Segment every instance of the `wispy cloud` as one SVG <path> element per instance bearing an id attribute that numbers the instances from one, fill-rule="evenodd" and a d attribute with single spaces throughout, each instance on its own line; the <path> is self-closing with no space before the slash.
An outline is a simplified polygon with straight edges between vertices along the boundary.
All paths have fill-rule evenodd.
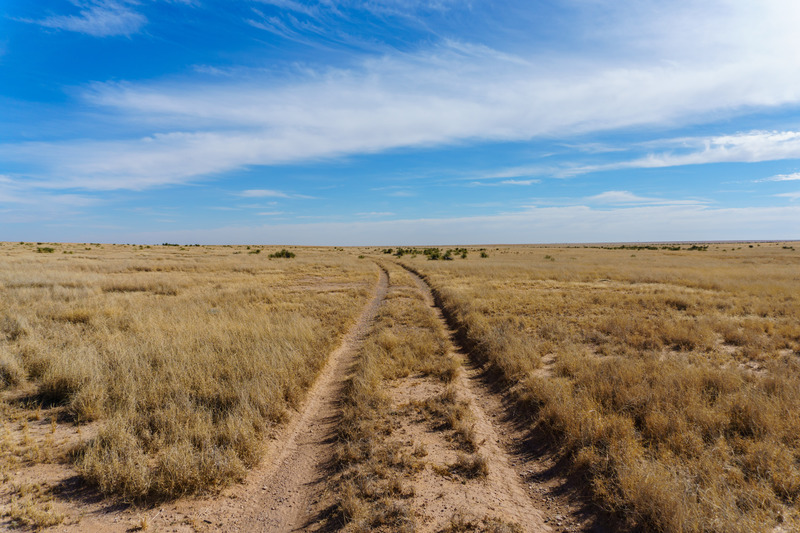
<path id="1" fill-rule="evenodd" d="M 335 243 L 339 245 L 427 245 L 549 242 L 600 242 L 621 241 L 634 242 L 690 240 L 796 239 L 796 224 L 800 217 L 800 207 L 736 208 L 712 208 L 694 205 L 622 207 L 610 210 L 579 206 L 532 208 L 519 212 L 489 216 L 435 219 L 339 222 L 329 221 L 310 223 L 221 228 L 198 231 L 136 233 L 120 236 L 132 242 L 160 242 L 245 243 L 321 245 Z"/>
<path id="2" fill-rule="evenodd" d="M 792 192 L 782 193 L 774 195 L 774 196 L 788 198 L 793 201 L 796 200 L 800 199 L 800 191 L 795 191 L 797 192 Z M 797 223 L 797 221 L 794 222 Z"/>
<path id="3" fill-rule="evenodd" d="M 561 176 L 571 176 L 593 172 L 639 168 L 661 168 L 678 166 L 708 164 L 712 163 L 757 162 L 791 159 L 800 159 L 800 131 L 752 131 L 720 136 L 673 139 L 649 142 L 650 145 L 680 146 L 680 151 L 653 153 L 632 160 L 602 164 L 577 166 L 556 170 L 555 174 Z M 781 181 L 791 179 L 793 175 L 788 175 L 778 179 L 768 179 L 762 181 Z"/>
<path id="4" fill-rule="evenodd" d="M 235 194 L 244 198 L 272 198 L 295 199 L 315 199 L 315 197 L 307 195 L 291 193 L 269 189 L 248 189 Z"/>
<path id="5" fill-rule="evenodd" d="M 44 192 L 26 182 L 16 180 L 9 176 L 0 175 L 0 205 L 37 206 L 65 208 L 63 207 L 75 208 L 91 206 L 97 203 L 96 199 L 86 195 L 69 193 L 55 194 Z"/>
<path id="6" fill-rule="evenodd" d="M 281 191 L 266 189 L 251 189 L 249 190 L 245 190 L 239 193 L 238 192 L 238 196 L 249 198 L 263 198 L 267 197 L 284 198 L 290 198 L 290 195 Z"/>
<path id="7" fill-rule="evenodd" d="M 258 2 L 266 5 L 270 5 L 278 8 L 304 14 L 304 15 L 315 16 L 318 12 L 318 8 L 315 6 L 308 5 L 292 0 L 255 0 Z"/>
<path id="8" fill-rule="evenodd" d="M 120 36 L 127 36 L 137 33 L 147 22 L 147 18 L 132 8 L 132 2 L 109 0 L 90 0 L 86 1 L 74 0 L 73 2 L 79 9 L 79 13 L 75 15 L 56 15 L 36 20 L 23 20 L 27 22 L 37 24 L 44 27 L 82 33 L 97 37 Z"/>
<path id="9" fill-rule="evenodd" d="M 50 191 L 42 191 L 23 182 L 16 181 L 12 177 L 0 175 L 0 224 L 37 224 L 50 220 L 58 220 L 62 223 L 71 217 L 80 216 L 89 209 L 104 202 L 92 196 L 72 193 L 54 193 Z"/>
<path id="10" fill-rule="evenodd" d="M 766 178 L 755 180 L 755 182 L 777 182 L 792 181 L 796 181 L 800 180 L 800 173 L 793 173 L 791 174 L 782 174 L 776 175 Z"/>
<path id="11" fill-rule="evenodd" d="M 663 19 L 648 11 L 615 15 L 605 41 L 597 41 L 609 54 L 595 61 L 562 52 L 492 52 L 488 47 L 443 41 L 415 52 L 372 55 L 350 68 L 310 70 L 286 80 L 229 78 L 223 83 L 174 82 L 100 83 L 85 90 L 85 102 L 137 132 L 121 139 L 6 144 L 0 147 L 0 155 L 55 187 L 77 187 L 96 190 L 139 189 L 193 181 L 252 165 L 273 165 L 379 152 L 400 147 L 426 147 L 476 142 L 519 141 L 635 127 L 693 124 L 724 111 L 728 114 L 800 102 L 800 70 L 795 67 L 799 36 L 791 16 L 800 15 L 800 3 L 782 0 L 768 0 L 756 10 L 750 2 L 714 1 L 707 6 L 683 0 L 667 9 L 648 3 Z M 662 167 L 712 162 L 773 160 L 800 157 L 800 132 L 752 132 L 701 140 L 679 152 L 656 153 L 628 162 L 571 168 L 558 171 L 565 176 L 601 170 Z M 82 24 L 98 13 L 127 20 L 138 20 L 126 3 L 96 2 L 87 5 L 75 23 L 56 17 L 58 24 Z M 496 177 L 527 180 L 532 173 Z M 404 9 L 402 2 L 387 2 L 387 9 Z M 274 2 L 293 12 L 289 2 Z M 647 26 L 653 40 L 645 42 Z M 612 1 L 599 3 L 614 10 Z"/>
<path id="12" fill-rule="evenodd" d="M 709 202 L 696 199 L 683 199 L 679 200 L 640 196 L 628 191 L 607 191 L 596 195 L 585 198 L 585 202 L 602 205 L 613 205 L 617 206 L 624 205 L 701 205 Z"/>
<path id="13" fill-rule="evenodd" d="M 509 186 L 529 186 L 535 184 L 541 183 L 541 180 L 537 179 L 517 180 L 513 179 L 504 180 L 495 182 L 488 182 L 474 181 L 469 183 L 469 186 L 490 186 L 494 187 L 506 185 Z"/>
<path id="14" fill-rule="evenodd" d="M 534 184 L 537 184 L 541 182 L 541 180 L 535 179 L 530 179 L 526 180 L 504 180 L 499 183 L 505 185 L 515 185 L 526 186 Z"/>

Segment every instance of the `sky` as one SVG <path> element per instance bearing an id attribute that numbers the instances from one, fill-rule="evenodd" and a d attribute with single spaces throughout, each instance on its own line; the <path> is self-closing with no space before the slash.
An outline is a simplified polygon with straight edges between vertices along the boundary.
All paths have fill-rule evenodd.
<path id="1" fill-rule="evenodd" d="M 504 2 L 475 0 L 10 0 L 0 4 L 0 241 L 341 245 L 399 245 L 800 239 L 800 3 L 795 0 L 509 0 Z"/>

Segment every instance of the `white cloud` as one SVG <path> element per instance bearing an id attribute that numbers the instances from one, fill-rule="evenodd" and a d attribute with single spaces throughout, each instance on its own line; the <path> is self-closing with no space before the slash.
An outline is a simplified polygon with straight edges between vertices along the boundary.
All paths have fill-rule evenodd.
<path id="1" fill-rule="evenodd" d="M 789 0 L 744 1 L 716 0 L 701 4 L 687 0 L 664 4 L 648 0 L 627 11 L 606 0 L 594 1 L 611 13 L 597 48 L 605 53 L 602 58 L 546 52 L 507 54 L 481 46 L 450 42 L 412 54 L 395 53 L 369 59 L 350 69 L 309 71 L 290 80 L 229 78 L 223 83 L 98 83 L 85 92 L 87 103 L 101 108 L 119 123 L 139 127 L 140 136 L 122 139 L 0 145 L 0 156 L 27 166 L 51 185 L 97 189 L 141 189 L 165 184 L 184 183 L 251 165 L 268 165 L 377 152 L 398 147 L 413 147 L 481 141 L 527 140 L 543 136 L 560 136 L 632 127 L 687 124 L 764 107 L 800 103 L 800 69 L 796 68 L 796 49 L 800 49 L 799 4 Z M 707 162 L 763 160 L 798 157 L 799 138 L 780 139 L 780 134 L 799 135 L 794 132 L 756 132 L 749 136 L 718 137 L 688 154 L 658 154 L 616 166 L 587 167 L 566 172 L 576 173 L 613 168 L 654 167 Z M 85 11 L 125 12 L 123 3 L 94 3 Z"/>
<path id="2" fill-rule="evenodd" d="M 526 186 L 540 183 L 541 180 L 535 179 L 530 179 L 526 180 L 504 180 L 499 183 L 505 185 L 517 185 Z"/>
<path id="3" fill-rule="evenodd" d="M 248 190 L 245 190 L 238 194 L 240 196 L 250 198 L 277 197 L 278 198 L 289 198 L 290 196 L 283 192 L 274 190 L 264 189 L 252 189 Z"/>
<path id="4" fill-rule="evenodd" d="M 101 204 L 99 200 L 91 196 L 70 193 L 62 194 L 33 190 L 24 183 L 19 182 L 8 176 L 0 175 L 0 223 L 10 224 L 14 223 L 25 224 L 37 224 L 49 220 L 58 220 L 62 222 L 68 218 L 79 215 L 87 208 Z"/>
<path id="5" fill-rule="evenodd" d="M 534 179 L 518 180 L 512 179 L 493 182 L 488 182 L 474 181 L 467 184 L 470 186 L 500 186 L 504 185 L 519 186 L 528 186 L 540 183 L 542 180 Z"/>
<path id="6" fill-rule="evenodd" d="M 97 200 L 89 196 L 77 194 L 59 194 L 43 193 L 32 188 L 27 183 L 14 180 L 11 176 L 0 175 L 0 205 L 29 206 L 37 206 L 46 209 L 55 207 L 62 208 L 74 208 L 85 207 L 96 204 Z"/>
<path id="7" fill-rule="evenodd" d="M 556 175 L 571 176 L 592 172 L 636 168 L 655 168 L 716 163 L 744 162 L 748 163 L 789 159 L 800 159 L 800 131 L 752 131 L 721 136 L 674 139 L 647 143 L 676 146 L 682 149 L 679 153 L 673 152 L 652 153 L 634 160 L 595 165 L 577 166 L 556 171 Z M 792 179 L 790 175 L 781 177 Z M 782 181 L 768 179 L 763 181 Z"/>
<path id="8" fill-rule="evenodd" d="M 773 196 L 789 198 L 792 201 L 800 199 L 800 191 L 795 192 L 781 193 Z M 800 220 L 795 222 L 797 223 L 795 224 L 800 224 Z"/>
<path id="9" fill-rule="evenodd" d="M 709 203 L 701 200 L 693 199 L 676 200 L 648 197 L 642 197 L 628 191 L 608 191 L 592 196 L 585 199 L 588 203 L 610 205 L 696 205 Z"/>
<path id="10" fill-rule="evenodd" d="M 800 180 L 800 173 L 793 173 L 791 174 L 781 174 L 757 180 L 754 182 L 775 182 L 792 181 L 796 181 Z"/>
<path id="11" fill-rule="evenodd" d="M 38 20 L 25 20 L 45 27 L 83 33 L 98 37 L 115 36 L 119 35 L 128 36 L 138 32 L 147 22 L 147 17 L 133 10 L 126 1 L 102 0 L 91 0 L 87 2 L 74 1 L 76 5 L 81 8 L 78 15 L 57 15 Z"/>

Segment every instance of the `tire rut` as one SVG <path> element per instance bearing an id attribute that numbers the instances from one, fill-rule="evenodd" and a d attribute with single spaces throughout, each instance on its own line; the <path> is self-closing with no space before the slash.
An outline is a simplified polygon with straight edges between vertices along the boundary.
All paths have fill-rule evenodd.
<path id="1" fill-rule="evenodd" d="M 459 393 L 470 405 L 476 421 L 474 429 L 481 443 L 481 451 L 485 456 L 489 464 L 489 475 L 487 482 L 495 485 L 500 493 L 504 493 L 503 500 L 503 511 L 504 515 L 520 524 L 525 531 L 536 532 L 554 531 L 548 524 L 550 520 L 531 497 L 530 489 L 523 481 L 517 460 L 513 454 L 507 451 L 507 434 L 512 433 L 512 428 L 496 422 L 498 415 L 503 409 L 502 402 L 481 383 L 479 371 L 470 365 L 467 355 L 457 341 L 455 332 L 448 323 L 441 308 L 435 300 L 430 286 L 418 273 L 400 264 L 410 273 L 419 290 L 451 340 L 452 350 L 450 355 L 460 362 L 463 370 L 455 381 Z"/>

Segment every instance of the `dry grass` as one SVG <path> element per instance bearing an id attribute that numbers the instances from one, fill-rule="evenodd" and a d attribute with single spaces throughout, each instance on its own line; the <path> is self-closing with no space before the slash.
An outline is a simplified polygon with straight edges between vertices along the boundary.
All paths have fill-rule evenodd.
<path id="1" fill-rule="evenodd" d="M 479 519 L 460 513 L 455 513 L 448 524 L 440 533 L 460 533 L 464 532 L 483 533 L 522 533 L 523 529 L 519 525 L 510 523 L 498 518 L 486 517 Z"/>
<path id="2" fill-rule="evenodd" d="M 413 405 L 409 407 L 419 407 L 433 417 L 434 425 L 439 429 L 452 430 L 452 439 L 457 441 L 461 448 L 468 452 L 475 452 L 478 448 L 477 437 L 474 430 L 475 419 L 471 408 L 468 402 L 458 396 L 454 386 L 450 385 L 442 394 L 427 398 L 419 403 L 420 405 Z"/>
<path id="3" fill-rule="evenodd" d="M 77 424 L 99 420 L 97 436 L 84 443 L 75 460 L 82 475 L 105 493 L 117 493 L 128 499 L 170 498 L 213 488 L 241 478 L 260 458 L 266 431 L 286 417 L 287 409 L 298 404 L 324 362 L 371 292 L 377 273 L 373 264 L 339 253 L 300 248 L 292 260 L 271 260 L 265 255 L 244 254 L 245 247 L 158 247 L 55 245 L 55 254 L 36 254 L 35 246 L 5 244 L 0 262 L 0 288 L 4 308 L 0 309 L 0 387 L 5 388 L 5 419 L 28 417 L 36 408 L 55 410 L 60 424 Z M 23 402 L 10 402 L 20 391 L 29 391 Z M 12 452 L 3 457 L 4 465 L 16 464 Z"/>
<path id="4" fill-rule="evenodd" d="M 23 527 L 37 531 L 41 529 L 57 525 L 64 521 L 64 516 L 53 508 L 52 501 L 52 496 L 50 488 L 39 484 L 12 485 L 9 504 L 3 512 L 3 516 L 9 518 L 11 527 Z"/>
<path id="5" fill-rule="evenodd" d="M 617 513 L 626 523 L 653 531 L 768 531 L 779 525 L 794 530 L 800 510 L 800 313 L 800 254 L 779 244 L 711 245 L 707 251 L 622 250 L 581 248 L 510 247 L 489 249 L 490 257 L 444 262 L 404 258 L 404 262 L 427 276 L 472 354 L 509 387 L 523 413 L 589 476 L 597 502 Z"/>

